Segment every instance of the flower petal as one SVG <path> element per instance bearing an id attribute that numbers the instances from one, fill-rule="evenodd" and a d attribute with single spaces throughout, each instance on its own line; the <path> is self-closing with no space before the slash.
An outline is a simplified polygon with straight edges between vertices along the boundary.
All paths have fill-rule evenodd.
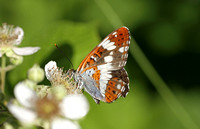
<path id="1" fill-rule="evenodd" d="M 48 80 L 51 81 L 53 79 L 52 76 L 57 68 L 57 65 L 55 61 L 51 61 L 45 65 L 45 74 Z"/>
<path id="2" fill-rule="evenodd" d="M 23 55 L 21 56 L 26 55 L 30 55 L 35 53 L 41 48 L 39 47 L 26 47 L 20 48 L 16 47 L 12 49 L 14 50 L 13 51 L 18 55 Z"/>
<path id="3" fill-rule="evenodd" d="M 19 120 L 23 123 L 28 123 L 26 124 L 31 123 L 35 120 L 36 120 L 37 115 L 36 114 L 36 113 L 32 111 L 25 108 L 20 107 L 10 103 L 7 105 L 10 112 Z"/>
<path id="4" fill-rule="evenodd" d="M 37 98 L 36 94 L 32 89 L 28 88 L 28 86 L 21 82 L 17 84 L 14 90 L 15 97 L 16 97 L 20 104 L 21 104 L 26 107 L 31 108 L 35 107 L 34 106 L 34 104 Z"/>
<path id="5" fill-rule="evenodd" d="M 15 45 L 19 45 L 23 39 L 24 33 L 23 29 L 19 27 L 17 27 L 14 29 L 14 33 L 18 36 L 16 40 Z"/>
<path id="6" fill-rule="evenodd" d="M 67 129 L 65 128 L 70 129 L 80 129 L 80 127 L 78 123 L 73 122 L 69 120 L 58 118 L 54 119 L 52 122 L 51 129 Z"/>
<path id="7" fill-rule="evenodd" d="M 62 111 L 64 116 L 71 119 L 79 119 L 83 117 L 88 113 L 89 109 L 89 104 L 85 96 L 81 94 L 72 94 L 74 95 L 69 95 L 64 98 L 61 104 L 61 111 Z"/>

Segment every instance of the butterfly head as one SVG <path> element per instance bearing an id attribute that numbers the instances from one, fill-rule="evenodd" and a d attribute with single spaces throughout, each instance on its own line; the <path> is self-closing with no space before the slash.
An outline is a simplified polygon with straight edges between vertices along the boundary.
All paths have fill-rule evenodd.
<path id="1" fill-rule="evenodd" d="M 67 71 L 67 75 L 70 75 L 68 76 L 73 77 L 76 71 L 74 69 L 70 69 Z"/>

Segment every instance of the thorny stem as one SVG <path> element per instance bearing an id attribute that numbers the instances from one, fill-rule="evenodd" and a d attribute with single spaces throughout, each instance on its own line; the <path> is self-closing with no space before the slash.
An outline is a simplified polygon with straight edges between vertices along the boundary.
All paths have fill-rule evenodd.
<path id="1" fill-rule="evenodd" d="M 1 63 L 1 92 L 4 93 L 5 83 L 5 79 L 6 73 L 5 69 L 6 65 L 6 58 L 3 54 L 2 56 L 1 60 L 2 58 Z"/>

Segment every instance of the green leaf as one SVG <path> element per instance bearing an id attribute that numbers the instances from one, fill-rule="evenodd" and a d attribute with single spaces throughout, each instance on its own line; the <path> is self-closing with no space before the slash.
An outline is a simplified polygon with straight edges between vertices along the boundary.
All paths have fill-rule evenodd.
<path id="1" fill-rule="evenodd" d="M 0 110 L 0 125 L 7 121 L 9 118 L 11 116 L 9 112 L 4 110 Z"/>

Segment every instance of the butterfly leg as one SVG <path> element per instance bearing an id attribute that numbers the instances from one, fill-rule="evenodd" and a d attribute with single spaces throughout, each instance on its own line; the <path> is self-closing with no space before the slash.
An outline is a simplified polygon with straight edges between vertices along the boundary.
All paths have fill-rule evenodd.
<path id="1" fill-rule="evenodd" d="M 100 100 L 93 98 L 96 103 L 96 104 L 100 104 Z"/>
<path id="2" fill-rule="evenodd" d="M 80 89 L 83 89 L 83 81 L 80 80 L 78 83 L 78 87 L 76 88 Z"/>

